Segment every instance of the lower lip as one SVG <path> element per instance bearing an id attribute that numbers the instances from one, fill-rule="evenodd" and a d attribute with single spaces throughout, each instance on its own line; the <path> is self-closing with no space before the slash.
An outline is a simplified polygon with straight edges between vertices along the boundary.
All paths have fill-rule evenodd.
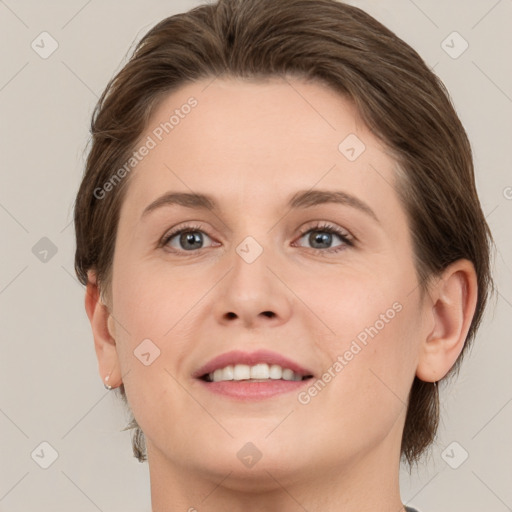
<path id="1" fill-rule="evenodd" d="M 260 400 L 269 398 L 286 393 L 297 391 L 301 388 L 309 384 L 312 379 L 308 379 L 299 381 L 289 381 L 277 379 L 260 382 L 253 382 L 244 380 L 236 381 L 209 382 L 199 379 L 201 383 L 205 388 L 214 393 L 245 401 L 250 400 Z"/>

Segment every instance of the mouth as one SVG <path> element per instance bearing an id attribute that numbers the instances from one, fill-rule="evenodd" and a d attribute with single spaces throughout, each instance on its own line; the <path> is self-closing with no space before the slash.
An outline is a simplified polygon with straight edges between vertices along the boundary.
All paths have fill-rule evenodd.
<path id="1" fill-rule="evenodd" d="M 281 394 L 297 390 L 306 384 L 306 382 L 314 378 L 313 372 L 309 371 L 293 361 L 279 354 L 263 350 L 250 353 L 235 351 L 229 352 L 215 358 L 198 370 L 193 376 L 203 384 L 204 388 L 211 392 L 244 401 L 265 399 Z"/>

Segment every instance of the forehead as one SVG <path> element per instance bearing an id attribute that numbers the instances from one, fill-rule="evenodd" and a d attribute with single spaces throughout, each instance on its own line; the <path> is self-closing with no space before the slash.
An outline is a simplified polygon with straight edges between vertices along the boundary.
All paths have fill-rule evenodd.
<path id="1" fill-rule="evenodd" d="M 218 78 L 186 84 L 164 97 L 154 112 L 135 149 L 145 145 L 150 148 L 134 168 L 126 200 L 139 215 L 147 204 L 166 191 L 207 193 L 218 197 L 219 202 L 238 206 L 262 208 L 268 203 L 284 202 L 294 190 L 318 188 L 346 189 L 382 210 L 386 208 L 386 201 L 395 201 L 393 161 L 379 141 L 364 125 L 351 101 L 325 85 L 297 80 L 276 78 L 258 81 Z"/>

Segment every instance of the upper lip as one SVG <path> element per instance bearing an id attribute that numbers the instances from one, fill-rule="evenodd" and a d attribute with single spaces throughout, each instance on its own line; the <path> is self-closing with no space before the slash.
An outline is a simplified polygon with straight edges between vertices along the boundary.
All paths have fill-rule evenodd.
<path id="1" fill-rule="evenodd" d="M 262 349 L 251 352 L 246 352 L 238 350 L 229 351 L 213 358 L 200 368 L 194 372 L 193 377 L 198 378 L 202 377 L 216 370 L 231 365 L 243 364 L 251 366 L 261 363 L 266 363 L 270 365 L 275 364 L 285 368 L 289 368 L 295 373 L 301 376 L 313 376 L 312 372 L 306 369 L 294 361 L 278 353 Z"/>

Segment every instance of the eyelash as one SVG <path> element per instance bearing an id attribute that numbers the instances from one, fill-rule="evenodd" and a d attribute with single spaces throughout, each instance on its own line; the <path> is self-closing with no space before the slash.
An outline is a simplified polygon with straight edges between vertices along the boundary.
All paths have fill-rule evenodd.
<path id="1" fill-rule="evenodd" d="M 344 244 L 330 249 L 321 249 L 309 248 L 316 253 L 336 253 L 345 249 L 345 246 L 352 247 L 354 246 L 354 240 L 348 233 L 328 223 L 320 223 L 313 226 L 310 226 L 300 231 L 299 239 L 311 231 L 318 231 L 337 235 Z M 209 235 L 203 230 L 201 225 L 187 225 L 175 230 L 164 236 L 158 247 L 164 247 L 175 237 L 183 233 L 190 232 L 201 232 Z M 177 253 L 188 252 L 188 253 L 201 251 L 201 249 L 193 251 L 176 250 L 172 248 L 172 252 Z"/>

